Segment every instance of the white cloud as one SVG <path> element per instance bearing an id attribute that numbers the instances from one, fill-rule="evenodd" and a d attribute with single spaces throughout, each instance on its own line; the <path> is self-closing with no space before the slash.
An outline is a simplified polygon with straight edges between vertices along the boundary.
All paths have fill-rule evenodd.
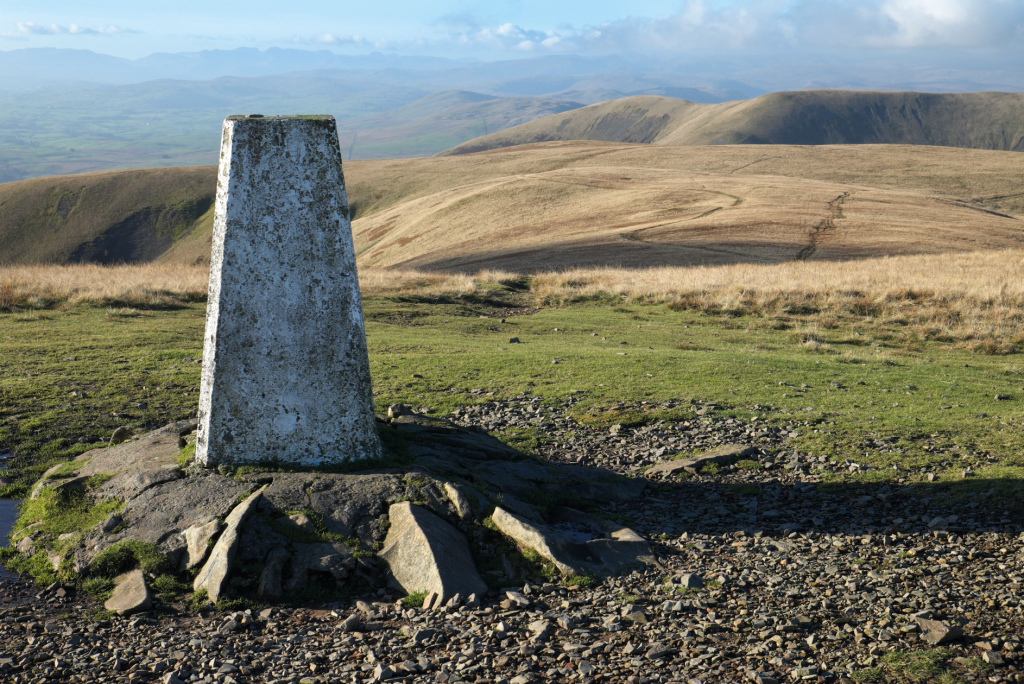
<path id="1" fill-rule="evenodd" d="M 1024 0 L 744 0 L 722 5 L 709 0 L 686 0 L 675 14 L 655 18 L 631 17 L 594 26 L 556 31 L 532 29 L 509 23 L 490 28 L 481 26 L 472 16 L 445 17 L 451 43 L 467 48 L 513 51 L 580 51 L 606 53 L 618 51 L 669 52 L 740 49 L 762 50 L 797 48 L 817 49 L 854 48 L 898 49 L 941 48 L 997 48 L 1024 44 Z"/>
<path id="2" fill-rule="evenodd" d="M 1004 45 L 1019 39 L 1021 30 L 1024 26 L 1024 4 L 1016 0 L 885 0 L 879 9 L 882 14 L 893 22 L 895 30 L 888 35 L 881 36 L 882 43 L 903 47 L 986 47 L 996 45 Z"/>
<path id="3" fill-rule="evenodd" d="M 311 42 L 327 45 L 354 45 L 365 44 L 368 42 L 359 35 L 352 36 L 328 33 L 324 33 L 313 37 Z M 308 41 L 298 41 L 301 42 L 310 42 Z"/>
<path id="4" fill-rule="evenodd" d="M 39 35 L 104 35 L 109 36 L 125 34 L 136 34 L 138 31 L 111 24 L 105 27 L 93 28 L 81 26 L 73 23 L 67 26 L 55 24 L 45 25 L 39 25 L 32 22 L 19 22 L 17 25 L 18 35 L 22 36 Z"/>
<path id="5" fill-rule="evenodd" d="M 503 24 L 495 28 L 477 28 L 475 24 L 464 22 L 470 29 L 465 31 L 457 31 L 450 34 L 450 39 L 459 45 L 483 48 L 524 52 L 531 52 L 537 49 L 552 49 L 559 45 L 563 40 L 562 36 L 553 31 L 546 31 L 527 29 L 511 23 Z"/>
<path id="6" fill-rule="evenodd" d="M 722 7 L 711 7 L 701 0 L 690 0 L 673 16 L 651 19 L 625 19 L 600 26 L 601 41 L 639 50 L 645 45 L 667 50 L 722 47 L 759 49 L 783 46 L 825 48 L 841 46 L 865 48 L 992 48 L 1020 42 L 1024 31 L 1024 3 L 1019 0 L 816 0 L 754 0 Z"/>

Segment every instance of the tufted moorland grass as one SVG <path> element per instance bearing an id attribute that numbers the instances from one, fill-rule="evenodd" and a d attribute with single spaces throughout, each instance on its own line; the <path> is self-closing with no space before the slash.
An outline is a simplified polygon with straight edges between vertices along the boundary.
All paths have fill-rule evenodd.
<path id="1" fill-rule="evenodd" d="M 443 293 L 425 276 L 426 285 L 366 293 L 364 303 L 377 409 L 404 402 L 442 416 L 457 407 L 527 394 L 551 401 L 576 396 L 575 416 L 594 425 L 697 418 L 688 408 L 691 401 L 718 403 L 718 415 L 758 419 L 768 424 L 799 423 L 793 443 L 799 448 L 842 461 L 848 459 L 880 468 L 854 479 L 918 481 L 929 471 L 939 475 L 934 487 L 948 487 L 970 465 L 981 487 L 1000 481 L 1011 501 L 1024 474 L 1024 364 L 1016 354 L 991 355 L 946 341 L 908 334 L 906 322 L 883 316 L 825 314 L 679 305 L 672 300 L 647 302 L 609 295 L 569 298 L 545 307 L 522 279 L 494 278 Z M 87 304 L 0 313 L 0 453 L 18 454 L 14 482 L 0 490 L 0 496 L 20 497 L 45 468 L 104 443 L 116 426 L 151 428 L 195 414 L 205 306 L 185 301 L 175 308 L 136 309 L 138 315 L 124 316 Z M 885 452 L 863 447 L 866 436 L 885 442 Z M 535 431 L 528 440 L 553 439 Z M 670 400 L 681 403 L 671 410 L 660 406 Z"/>

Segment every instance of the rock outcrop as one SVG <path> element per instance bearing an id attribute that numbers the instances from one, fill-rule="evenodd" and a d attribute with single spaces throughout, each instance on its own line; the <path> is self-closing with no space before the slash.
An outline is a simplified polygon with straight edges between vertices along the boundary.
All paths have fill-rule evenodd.
<path id="1" fill-rule="evenodd" d="M 443 604 L 458 593 L 464 596 L 485 592 L 487 587 L 476 570 L 465 536 L 451 525 L 425 509 L 407 502 L 392 504 L 389 511 L 390 527 L 384 548 L 380 554 L 390 567 L 389 582 L 409 593 L 419 592 L 436 593 Z"/>
<path id="2" fill-rule="evenodd" d="M 192 587 L 197 591 L 205 590 L 210 601 L 217 604 L 225 583 L 231 571 L 239 536 L 239 529 L 252 509 L 257 505 L 266 485 L 236 506 L 225 520 L 225 528 L 212 550 L 209 558 L 195 579 Z"/>
<path id="3" fill-rule="evenodd" d="M 537 493 L 553 500 L 594 497 L 618 502 L 641 497 L 646 481 L 621 477 L 606 469 L 552 463 L 521 454 L 490 435 L 397 407 L 388 427 L 392 439 L 406 444 L 405 466 L 345 473 L 267 471 L 239 475 L 179 463 L 181 445 L 194 439 L 194 422 L 175 423 L 112 447 L 94 450 L 48 473 L 36 490 L 64 488 L 101 501 L 116 499 L 124 506 L 92 529 L 66 537 L 58 548 L 39 524 L 30 524 L 18 532 L 19 552 L 46 551 L 58 565 L 71 553 L 74 568 L 87 569 L 95 556 L 119 541 L 153 544 L 179 573 L 201 568 L 193 584 L 215 602 L 227 592 L 269 599 L 379 586 L 385 579 L 407 591 L 433 591 L 440 606 L 457 593 L 464 597 L 487 590 L 474 564 L 467 533 L 478 528 L 496 505 L 503 532 L 523 547 L 534 548 L 567 574 L 609 574 L 647 560 L 651 552 L 644 541 L 625 528 L 562 508 L 553 517 L 523 500 Z M 515 579 L 517 571 L 503 559 L 504 576 L 492 569 L 489 576 L 494 584 Z M 367 550 L 380 548 L 390 574 Z M 240 497 L 260 489 L 239 504 Z"/>

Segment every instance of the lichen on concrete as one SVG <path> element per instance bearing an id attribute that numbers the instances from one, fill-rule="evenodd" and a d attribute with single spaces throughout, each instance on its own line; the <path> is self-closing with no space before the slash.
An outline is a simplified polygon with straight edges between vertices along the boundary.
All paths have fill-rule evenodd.
<path id="1" fill-rule="evenodd" d="M 203 465 L 270 463 L 310 466 L 381 457 L 381 447 L 375 431 L 368 357 L 342 164 L 334 118 L 327 116 L 307 117 L 229 117 L 224 124 L 216 204 L 196 458 Z"/>

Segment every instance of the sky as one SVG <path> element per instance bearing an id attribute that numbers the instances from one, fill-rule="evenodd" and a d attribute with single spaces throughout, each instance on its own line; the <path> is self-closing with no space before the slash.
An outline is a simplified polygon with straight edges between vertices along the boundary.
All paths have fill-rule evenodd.
<path id="1" fill-rule="evenodd" d="M 749 52 L 845 51 L 864 57 L 889 52 L 1002 56 L 1019 61 L 1024 55 L 1024 0 L 593 0 L 489 0 L 485 2 L 450 0 L 378 0 L 360 3 L 317 0 L 250 0 L 224 3 L 196 0 L 150 3 L 133 0 L 54 0 L 5 0 L 0 6 L 0 51 L 31 47 L 81 48 L 132 59 L 158 52 L 177 52 L 244 47 L 326 49 L 348 55 L 374 51 L 486 59 L 558 53 L 597 55 L 630 54 L 674 55 L 726 50 Z"/>

